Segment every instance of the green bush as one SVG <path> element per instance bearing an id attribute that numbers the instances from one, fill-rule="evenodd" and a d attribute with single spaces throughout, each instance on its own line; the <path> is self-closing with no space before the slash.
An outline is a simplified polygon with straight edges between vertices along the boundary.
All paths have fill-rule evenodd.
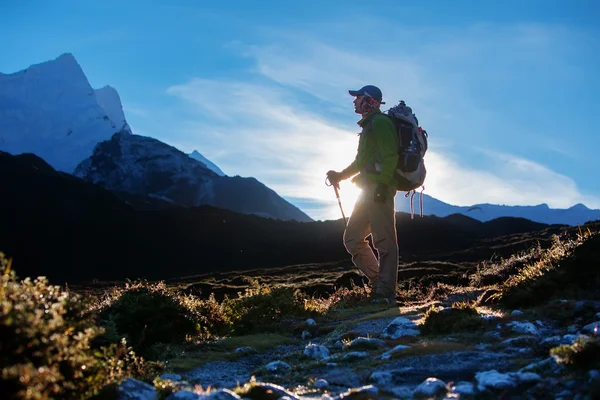
<path id="1" fill-rule="evenodd" d="M 129 284 L 123 289 L 113 293 L 112 299 L 107 301 L 101 308 L 98 316 L 101 325 L 107 328 L 107 339 L 114 341 L 122 337 L 126 338 L 137 353 L 147 356 L 152 356 L 151 347 L 158 343 L 178 343 L 183 342 L 189 337 L 194 337 L 200 334 L 202 321 L 201 315 L 192 308 L 189 303 L 184 302 L 175 290 L 166 287 L 163 283 L 153 284 L 138 282 L 133 284 Z"/>
<path id="2" fill-rule="evenodd" d="M 284 287 L 272 288 L 265 286 L 254 289 L 247 290 L 245 295 L 237 299 L 230 300 L 226 298 L 225 303 L 228 308 L 228 312 L 234 327 L 234 334 L 240 334 L 262 332 L 277 332 L 286 330 L 285 326 L 281 326 L 282 319 L 290 317 L 307 316 L 312 314 L 306 308 L 307 297 L 299 290 Z M 287 328 L 290 330 L 293 328 L 290 324 Z"/>
<path id="3" fill-rule="evenodd" d="M 484 320 L 479 314 L 475 307 L 468 303 L 460 302 L 452 304 L 452 308 L 448 309 L 440 310 L 432 306 L 425 314 L 425 319 L 423 324 L 420 328 L 423 334 L 446 334 L 458 332 L 473 331 L 483 328 L 484 324 Z"/>
<path id="4" fill-rule="evenodd" d="M 575 369 L 587 370 L 600 368 L 600 340 L 596 337 L 585 337 L 583 336 L 578 338 L 570 345 L 561 345 L 550 350 L 550 354 L 556 358 L 557 362 L 563 363 L 569 367 Z"/>
<path id="5" fill-rule="evenodd" d="M 87 398 L 99 392 L 104 386 L 118 382 L 129 376 L 144 378 L 153 373 L 153 366 L 138 358 L 123 342 L 106 346 L 98 346 L 94 341 L 103 333 L 103 329 L 97 327 L 88 312 L 88 304 L 82 297 L 49 284 L 45 278 L 19 280 L 4 255 L 0 252 L 0 392 L 4 398 L 23 399 L 64 399 Z"/>

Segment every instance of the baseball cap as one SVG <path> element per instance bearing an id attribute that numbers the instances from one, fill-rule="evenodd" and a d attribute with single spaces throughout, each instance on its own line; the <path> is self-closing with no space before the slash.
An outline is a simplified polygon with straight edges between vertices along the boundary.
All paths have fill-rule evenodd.
<path id="1" fill-rule="evenodd" d="M 358 90 L 349 90 L 349 94 L 353 96 L 365 95 L 373 98 L 380 102 L 381 104 L 385 104 L 386 103 L 382 101 L 382 94 L 381 90 L 377 87 L 373 85 L 367 85 Z"/>

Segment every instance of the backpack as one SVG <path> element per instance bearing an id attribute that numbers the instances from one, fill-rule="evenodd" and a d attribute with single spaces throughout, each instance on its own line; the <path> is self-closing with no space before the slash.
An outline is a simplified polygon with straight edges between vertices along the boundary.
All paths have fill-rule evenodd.
<path id="1" fill-rule="evenodd" d="M 425 167 L 424 158 L 426 152 L 428 148 L 428 135 L 426 131 L 420 127 L 416 116 L 408 105 L 402 99 L 397 105 L 382 113 L 391 119 L 398 133 L 398 152 L 399 158 L 395 176 L 397 190 L 407 192 L 405 197 L 411 196 L 410 202 L 411 218 L 414 217 L 413 202 L 413 198 L 418 188 L 421 187 L 420 210 L 421 217 L 423 210 L 423 197 L 424 183 L 427 172 Z"/>

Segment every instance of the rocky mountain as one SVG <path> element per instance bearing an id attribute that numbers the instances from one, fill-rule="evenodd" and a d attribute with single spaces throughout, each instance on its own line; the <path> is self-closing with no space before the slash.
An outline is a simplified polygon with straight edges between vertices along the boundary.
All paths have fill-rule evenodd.
<path id="1" fill-rule="evenodd" d="M 140 196 L 134 204 L 150 208 L 160 205 L 198 206 L 206 204 L 241 212 L 276 218 L 311 222 L 311 218 L 254 178 L 228 177 L 213 163 L 196 151 L 188 155 L 171 146 L 152 138 L 133 135 L 126 119 L 118 92 L 110 86 L 93 89 L 73 55 L 68 53 L 57 58 L 12 74 L 0 74 L 0 150 L 12 154 L 35 154 L 56 170 L 76 175 L 114 191 L 121 191 Z"/>
<path id="2" fill-rule="evenodd" d="M 99 143 L 90 157 L 81 162 L 75 170 L 74 175 L 92 183 L 97 184 L 113 191 L 121 191 L 161 199 L 176 205 L 190 207 L 209 205 L 247 214 L 254 214 L 270 218 L 306 222 L 312 219 L 254 178 L 220 176 L 205 165 L 174 147 L 153 138 L 125 133 L 116 133 L 110 140 Z"/>
<path id="3" fill-rule="evenodd" d="M 477 204 L 470 206 L 459 206 L 451 205 L 423 193 L 423 214 L 443 217 L 455 214 L 461 214 L 483 222 L 490 221 L 502 217 L 507 217 L 524 218 L 533 221 L 546 224 L 562 224 L 574 226 L 583 224 L 587 222 L 600 220 L 600 210 L 594 209 L 590 209 L 582 204 L 577 204 L 567 209 L 560 209 L 550 208 L 547 204 L 543 204 L 532 206 L 513 206 L 490 204 Z M 404 198 L 404 192 L 397 194 L 396 201 L 396 211 L 410 212 L 410 204 L 409 199 Z M 419 198 L 420 194 L 416 194 L 414 198 L 414 211 L 416 215 L 420 212 L 419 204 Z"/>
<path id="4" fill-rule="evenodd" d="M 117 131 L 128 129 L 118 95 L 113 88 L 107 87 L 97 90 L 92 88 L 80 66 L 72 55 L 67 53 L 53 60 L 34 65 L 12 74 L 0 74 L 0 150 L 14 154 L 33 153 L 41 157 L 58 170 L 71 173 L 79 162 L 92 154 L 94 146 L 100 141 L 108 139 Z"/>
<path id="5" fill-rule="evenodd" d="M 221 176 L 225 176 L 226 174 L 216 165 L 201 154 L 196 150 L 193 151 L 193 152 L 189 154 L 190 157 L 202 163 L 209 169 L 216 173 L 217 175 Z"/>

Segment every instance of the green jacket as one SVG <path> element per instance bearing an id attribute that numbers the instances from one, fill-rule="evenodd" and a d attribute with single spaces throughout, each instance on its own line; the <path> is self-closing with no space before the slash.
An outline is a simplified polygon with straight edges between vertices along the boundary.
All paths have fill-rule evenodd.
<path id="1" fill-rule="evenodd" d="M 397 154 L 398 143 L 397 132 L 391 120 L 386 116 L 376 116 L 383 113 L 377 108 L 356 123 L 363 128 L 361 130 L 356 158 L 350 165 L 341 172 L 343 179 L 348 178 L 359 173 L 361 174 L 361 180 L 366 178 L 369 182 L 378 184 L 395 185 L 394 173 L 397 167 L 398 161 L 398 152 Z"/>

